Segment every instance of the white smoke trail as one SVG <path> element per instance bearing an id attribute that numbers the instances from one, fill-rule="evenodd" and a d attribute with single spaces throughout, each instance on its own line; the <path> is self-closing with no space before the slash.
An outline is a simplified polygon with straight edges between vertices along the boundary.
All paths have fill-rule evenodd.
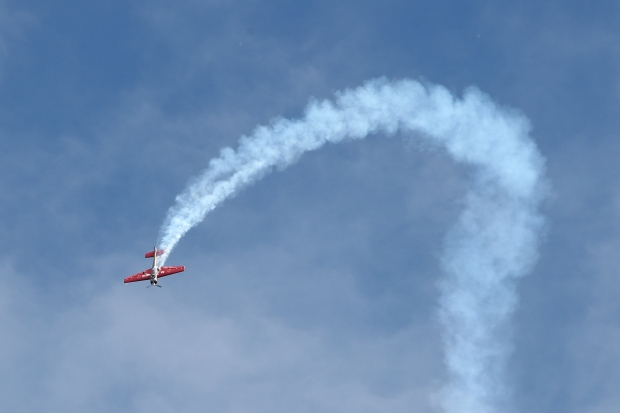
<path id="1" fill-rule="evenodd" d="M 494 413 L 509 398 L 503 380 L 506 360 L 511 351 L 506 331 L 516 306 L 515 279 L 527 273 L 537 259 L 537 246 L 543 222 L 537 210 L 543 191 L 544 160 L 528 135 L 529 125 L 527 119 L 515 112 L 501 108 L 476 89 L 469 89 L 461 100 L 455 99 L 444 87 L 424 85 L 410 80 L 392 82 L 377 78 L 356 89 L 336 93 L 335 101 L 311 101 L 302 120 L 275 119 L 269 126 L 259 126 L 250 137 L 242 137 L 236 150 L 224 148 L 218 157 L 210 161 L 209 168 L 178 196 L 161 229 L 159 246 L 166 250 L 162 263 L 184 233 L 204 219 L 205 215 L 242 188 L 256 181 L 276 167 L 283 169 L 297 160 L 304 152 L 317 149 L 326 143 L 364 138 L 373 133 L 393 134 L 398 131 L 414 133 L 439 146 L 443 146 L 455 161 L 471 166 L 472 178 L 465 201 L 465 208 L 456 225 L 447 235 L 442 264 L 446 276 L 441 285 L 440 318 L 444 328 L 445 358 L 451 381 L 442 390 L 441 404 L 447 413 Z"/>

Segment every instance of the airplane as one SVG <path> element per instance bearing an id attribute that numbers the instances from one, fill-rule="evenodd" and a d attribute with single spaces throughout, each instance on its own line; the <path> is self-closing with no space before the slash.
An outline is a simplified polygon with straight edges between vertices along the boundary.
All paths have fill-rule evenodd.
<path id="1" fill-rule="evenodd" d="M 185 271 L 185 266 L 168 266 L 158 267 L 157 262 L 157 257 L 163 254 L 165 250 L 158 250 L 156 246 L 154 250 L 146 253 L 144 258 L 153 258 L 153 263 L 152 268 L 145 270 L 141 272 L 125 278 L 123 283 L 127 283 L 150 280 L 150 286 L 162 287 L 158 283 L 158 278 Z"/>

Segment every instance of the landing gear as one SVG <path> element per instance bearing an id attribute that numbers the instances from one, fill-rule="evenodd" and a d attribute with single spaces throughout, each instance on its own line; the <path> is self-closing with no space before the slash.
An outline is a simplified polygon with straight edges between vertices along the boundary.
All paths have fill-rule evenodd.
<path id="1" fill-rule="evenodd" d="M 147 288 L 154 286 L 161 288 L 161 286 L 157 284 L 157 281 L 156 280 L 152 280 L 151 279 L 149 287 L 148 285 Z"/>

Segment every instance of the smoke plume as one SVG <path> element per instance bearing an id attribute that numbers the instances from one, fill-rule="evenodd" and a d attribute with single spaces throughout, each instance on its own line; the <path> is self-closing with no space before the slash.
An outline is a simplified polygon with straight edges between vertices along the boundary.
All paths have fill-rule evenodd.
<path id="1" fill-rule="evenodd" d="M 528 272 L 536 260 L 543 219 L 537 209 L 543 195 L 544 160 L 529 136 L 529 121 L 515 111 L 500 107 L 475 88 L 468 89 L 461 99 L 453 97 L 445 88 L 409 80 L 393 81 L 374 79 L 358 88 L 336 93 L 334 101 L 310 101 L 301 120 L 279 118 L 241 138 L 237 149 L 225 148 L 209 163 L 209 167 L 178 196 L 161 229 L 159 246 L 166 250 L 162 262 L 186 232 L 204 219 L 206 215 L 223 201 L 277 168 L 281 170 L 298 160 L 303 153 L 318 149 L 328 142 L 334 143 L 363 138 L 371 134 L 392 135 L 399 131 L 443 148 L 455 161 L 470 166 L 471 178 L 460 218 L 447 235 L 441 263 L 445 276 L 441 282 L 441 291 L 439 317 L 442 324 L 446 364 L 450 379 L 441 392 L 440 402 L 446 413 L 493 413 L 499 411 L 510 396 L 504 380 L 506 362 L 511 351 L 508 328 L 511 316 L 518 304 L 514 281 Z"/>

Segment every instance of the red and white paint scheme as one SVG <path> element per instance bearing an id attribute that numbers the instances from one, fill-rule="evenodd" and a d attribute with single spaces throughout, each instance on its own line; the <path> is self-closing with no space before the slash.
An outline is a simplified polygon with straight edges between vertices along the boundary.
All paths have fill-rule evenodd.
<path id="1" fill-rule="evenodd" d="M 124 283 L 128 283 L 141 281 L 150 280 L 150 284 L 159 287 L 158 282 L 158 278 L 185 271 L 185 266 L 169 266 L 159 267 L 157 264 L 157 257 L 163 254 L 165 250 L 158 250 L 156 246 L 154 250 L 145 254 L 145 258 L 153 258 L 153 266 L 149 269 L 143 271 L 128 277 L 124 279 Z"/>

